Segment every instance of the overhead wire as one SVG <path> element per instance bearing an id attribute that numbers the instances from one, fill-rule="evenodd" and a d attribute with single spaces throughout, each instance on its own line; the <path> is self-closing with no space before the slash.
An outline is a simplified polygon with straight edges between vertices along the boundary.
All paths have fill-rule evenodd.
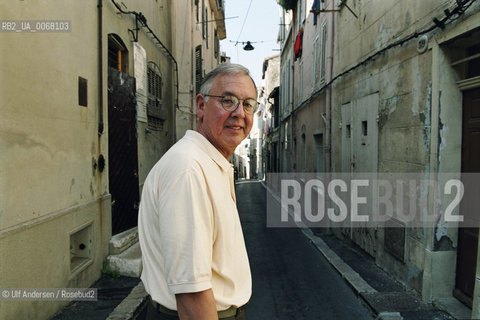
<path id="1" fill-rule="evenodd" d="M 246 21 L 248 17 L 249 12 L 253 1 L 254 0 L 250 0 L 249 6 L 246 13 L 241 29 L 237 38 L 237 44 L 238 42 L 238 41 L 243 31 L 243 29 L 245 25 Z"/>

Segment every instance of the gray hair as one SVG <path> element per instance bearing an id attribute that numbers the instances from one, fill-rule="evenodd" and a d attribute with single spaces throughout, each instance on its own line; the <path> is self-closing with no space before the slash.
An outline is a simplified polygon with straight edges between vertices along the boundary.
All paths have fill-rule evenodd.
<path id="1" fill-rule="evenodd" d="M 257 96 L 257 89 L 254 81 L 250 74 L 249 70 L 245 67 L 239 64 L 223 63 L 219 65 L 205 76 L 200 87 L 199 93 L 203 95 L 207 95 L 211 90 L 214 78 L 219 75 L 224 75 L 241 74 L 249 76 L 255 88 L 255 93 Z M 255 95 L 255 99 L 257 98 Z"/>

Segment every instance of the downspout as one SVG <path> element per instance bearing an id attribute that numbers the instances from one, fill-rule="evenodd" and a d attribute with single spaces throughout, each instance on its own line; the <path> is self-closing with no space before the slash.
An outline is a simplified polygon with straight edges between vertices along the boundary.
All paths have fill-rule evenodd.
<path id="1" fill-rule="evenodd" d="M 326 112 L 326 120 L 328 139 L 327 137 L 328 145 L 328 149 L 327 172 L 333 172 L 332 147 L 332 113 L 333 109 L 332 102 L 332 87 L 331 85 L 327 87 L 326 96 L 327 105 Z M 334 27 L 334 19 L 335 15 L 331 13 L 329 21 L 329 30 L 331 35 L 330 40 L 329 54 L 328 58 L 330 71 L 328 76 L 329 82 L 332 78 L 333 72 L 334 42 L 334 34 L 335 36 Z M 334 1 L 329 2 L 333 5 Z"/>
<path id="2" fill-rule="evenodd" d="M 102 152 L 101 143 L 101 138 L 104 131 L 103 112 L 103 40 L 102 35 L 103 31 L 102 10 L 103 7 L 102 0 L 98 0 L 98 70 L 98 139 L 97 148 L 98 158 L 95 166 L 98 167 L 99 173 L 97 180 L 97 191 L 99 194 L 98 200 L 99 212 L 99 224 L 100 236 L 103 237 L 103 203 L 102 196 L 103 192 L 102 187 L 102 173 L 104 169 L 105 165 L 105 159 L 101 152 Z"/>
<path id="3" fill-rule="evenodd" d="M 177 118 L 177 113 L 179 110 L 179 73 L 178 66 L 176 61 L 171 54 L 171 59 L 174 61 L 175 71 L 176 87 L 175 85 L 176 92 L 174 92 L 176 102 L 176 106 L 173 108 L 172 121 L 172 145 L 177 142 L 177 130 L 176 126 Z M 175 51 L 176 49 L 176 27 L 174 32 L 173 29 L 170 35 L 171 37 L 171 44 Z M 176 20 L 177 14 L 176 6 L 172 5 L 170 8 L 171 15 L 169 16 L 172 17 Z M 170 20 L 170 24 L 172 24 L 172 20 Z"/>
<path id="4" fill-rule="evenodd" d="M 103 40 L 102 35 L 103 31 L 102 10 L 103 7 L 102 0 L 98 0 L 98 60 L 98 106 L 98 132 L 99 138 L 103 133 L 104 129 L 103 114 Z M 100 140 L 99 145 L 100 147 Z"/>

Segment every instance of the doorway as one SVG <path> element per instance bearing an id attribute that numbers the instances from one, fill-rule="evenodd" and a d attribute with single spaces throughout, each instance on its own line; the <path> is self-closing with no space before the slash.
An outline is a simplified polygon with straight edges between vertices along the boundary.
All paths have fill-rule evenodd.
<path id="1" fill-rule="evenodd" d="M 108 140 L 109 188 L 112 200 L 112 234 L 114 235 L 131 228 L 137 226 L 139 197 L 138 160 L 136 119 L 135 78 L 128 75 L 128 52 L 122 40 L 117 35 L 109 35 L 108 51 Z"/>
<path id="2" fill-rule="evenodd" d="M 462 302 L 471 308 L 472 307 L 477 259 L 479 228 L 465 228 L 459 227 L 458 232 L 457 263 L 454 295 Z M 476 88 L 463 92 L 463 121 L 462 144 L 462 172 L 467 173 L 480 172 L 480 88 Z M 469 188 L 465 186 L 466 198 L 473 196 L 466 193 L 470 192 L 480 193 L 474 188 Z M 467 214 L 473 214 L 469 212 L 464 212 Z M 474 210 L 480 210 L 479 207 Z"/>
<path id="3" fill-rule="evenodd" d="M 341 109 L 342 123 L 342 171 L 355 177 L 357 174 L 376 173 L 378 169 L 378 126 L 376 122 L 376 118 L 378 113 L 379 99 L 378 93 L 374 93 L 342 105 Z M 344 232 L 350 232 L 350 238 L 367 253 L 374 258 L 376 250 L 375 230 L 359 223 Z M 359 206 L 359 214 L 364 215 L 369 213 L 367 206 Z M 366 196 L 371 198 L 371 194 Z"/>

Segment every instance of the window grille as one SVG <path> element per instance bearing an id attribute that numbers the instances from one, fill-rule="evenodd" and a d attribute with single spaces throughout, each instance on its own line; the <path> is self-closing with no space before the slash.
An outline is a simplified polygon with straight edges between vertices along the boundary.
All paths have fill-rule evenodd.
<path id="1" fill-rule="evenodd" d="M 219 52 L 220 48 L 219 40 L 217 31 L 215 28 L 214 35 L 214 56 L 218 61 L 219 56 Z"/>
<path id="2" fill-rule="evenodd" d="M 159 67 L 153 62 L 149 62 L 147 72 L 148 92 L 147 113 L 148 119 L 148 123 L 149 127 L 154 129 L 161 130 L 163 129 L 163 125 L 165 118 L 164 113 L 162 109 L 162 88 L 163 86 L 162 79 Z"/>
<path id="3" fill-rule="evenodd" d="M 200 45 L 196 47 L 195 52 L 195 76 L 196 94 L 198 94 L 199 93 L 201 84 L 203 79 L 202 70 L 202 46 Z"/>

